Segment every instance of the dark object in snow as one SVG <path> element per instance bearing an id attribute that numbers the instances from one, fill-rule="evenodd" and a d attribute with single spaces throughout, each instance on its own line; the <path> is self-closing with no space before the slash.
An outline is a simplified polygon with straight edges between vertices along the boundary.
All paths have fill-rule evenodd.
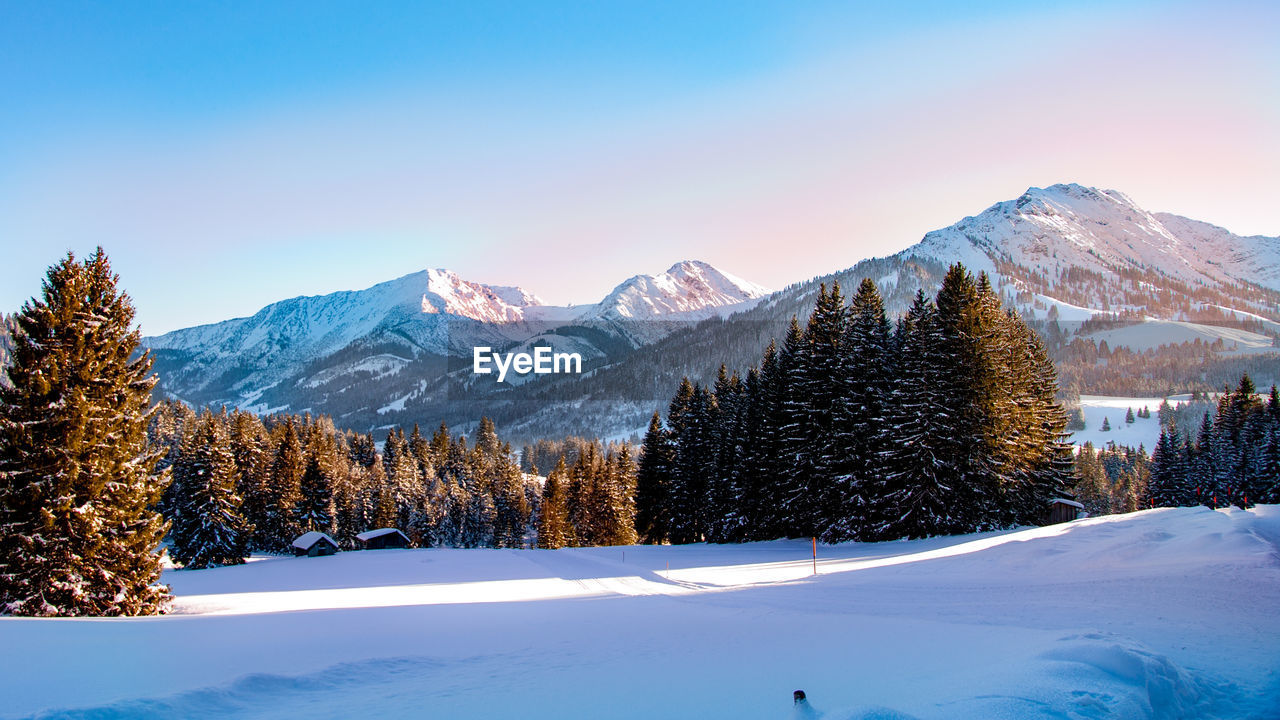
<path id="1" fill-rule="evenodd" d="M 1043 525 L 1049 525 L 1076 520 L 1085 507 L 1081 503 L 1063 498 L 1055 498 L 1051 500 L 1043 521 Z"/>
<path id="2" fill-rule="evenodd" d="M 803 690 L 796 690 L 793 694 L 793 710 L 791 716 L 794 720 L 816 720 L 823 715 L 810 705 Z"/>
<path id="3" fill-rule="evenodd" d="M 363 549 L 369 550 L 395 548 L 407 548 L 410 540 L 399 530 L 395 528 L 382 528 L 367 531 L 357 534 L 356 537 L 360 542 Z"/>
<path id="4" fill-rule="evenodd" d="M 295 556 L 307 556 L 311 557 L 332 555 L 339 551 L 338 544 L 330 537 L 324 533 L 316 531 L 310 531 L 298 537 L 292 544 Z"/>

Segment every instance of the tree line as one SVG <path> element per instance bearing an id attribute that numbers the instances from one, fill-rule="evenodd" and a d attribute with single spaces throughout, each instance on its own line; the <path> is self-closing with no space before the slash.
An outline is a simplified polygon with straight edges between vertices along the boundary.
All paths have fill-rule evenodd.
<path id="1" fill-rule="evenodd" d="M 1065 440 L 1066 413 L 1056 399 L 1056 373 L 1039 338 L 1016 314 L 1004 311 L 985 274 L 975 279 L 963 266 L 953 265 L 933 300 L 921 292 L 895 326 L 888 321 L 877 284 L 865 278 L 847 306 L 838 285 L 820 287 L 817 302 L 803 330 L 794 316 L 782 345 L 770 342 L 759 364 L 742 376 L 722 369 L 712 388 L 684 380 L 670 403 L 665 421 L 655 412 L 646 433 L 637 478 L 637 531 L 644 542 L 744 541 L 812 535 L 828 542 L 954 534 L 1038 521 L 1050 500 L 1072 483 L 1072 452 Z"/>
<path id="2" fill-rule="evenodd" d="M 1164 427 L 1152 455 L 1148 493 L 1149 506 L 1193 506 L 1226 507 L 1232 505 L 1247 508 L 1255 503 L 1280 503 L 1280 397 L 1274 384 L 1266 401 L 1259 398 L 1253 380 L 1245 373 L 1234 390 L 1222 393 L 1213 413 L 1205 412 L 1195 436 L 1172 427 Z"/>
<path id="3" fill-rule="evenodd" d="M 472 444 L 443 424 L 428 438 L 415 426 L 407 436 L 401 428 L 388 431 L 380 451 L 373 435 L 337 430 L 328 417 L 280 415 L 263 418 L 239 410 L 197 413 L 185 404 L 165 401 L 150 424 L 151 444 L 165 452 L 159 468 L 171 468 L 173 481 L 161 502 L 161 512 L 172 521 L 171 545 L 174 559 L 190 568 L 240 563 L 250 552 L 285 553 L 295 538 L 306 531 L 324 531 L 346 549 L 359 548 L 357 533 L 376 528 L 399 528 L 415 547 L 556 547 L 634 542 L 632 497 L 635 471 L 629 446 L 606 450 L 596 441 L 578 443 L 578 458 L 568 470 L 562 461 L 543 487 L 535 475 L 523 473 L 509 445 L 501 442 L 490 419 L 481 419 Z"/>

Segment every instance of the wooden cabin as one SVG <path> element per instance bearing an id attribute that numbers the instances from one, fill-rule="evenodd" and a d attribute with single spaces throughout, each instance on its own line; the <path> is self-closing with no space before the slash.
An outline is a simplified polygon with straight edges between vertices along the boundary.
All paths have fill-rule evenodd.
<path id="1" fill-rule="evenodd" d="M 1083 515 L 1084 507 L 1081 503 L 1066 498 L 1056 498 L 1050 501 L 1049 509 L 1045 513 L 1044 524 L 1047 525 L 1068 522 L 1075 520 Z"/>
<path id="2" fill-rule="evenodd" d="M 400 548 L 408 548 L 409 540 L 405 534 L 396 528 L 382 528 L 363 532 L 356 535 L 357 540 L 361 543 L 362 548 L 368 550 Z"/>
<path id="3" fill-rule="evenodd" d="M 316 531 L 310 531 L 296 538 L 292 544 L 295 556 L 305 556 L 312 557 L 332 555 L 339 551 L 338 544 L 331 537 L 324 533 Z"/>

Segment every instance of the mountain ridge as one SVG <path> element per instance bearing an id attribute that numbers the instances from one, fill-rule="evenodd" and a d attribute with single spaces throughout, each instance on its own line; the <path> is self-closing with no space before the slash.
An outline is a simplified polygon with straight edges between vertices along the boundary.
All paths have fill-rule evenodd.
<path id="1" fill-rule="evenodd" d="M 696 260 L 677 263 L 662 274 L 628 277 L 596 305 L 548 306 L 522 288 L 471 283 L 445 270 L 424 270 L 360 291 L 296 298 L 269 305 L 250 318 L 187 329 L 148 340 L 155 353 L 164 392 L 193 403 L 231 403 L 263 412 L 277 410 L 326 412 L 338 422 L 359 429 L 445 420 L 463 425 L 487 414 L 515 438 L 572 433 L 611 435 L 641 428 L 654 409 L 663 407 L 682 374 L 708 383 L 721 361 L 744 372 L 770 338 L 780 338 L 791 315 L 806 318 L 820 282 L 840 282 L 849 292 L 864 276 L 876 279 L 891 317 L 904 310 L 918 290 L 932 294 L 951 262 L 987 273 L 1007 306 L 1040 326 L 1056 348 L 1103 330 L 1109 346 L 1117 345 L 1115 325 L 1091 326 L 1113 316 L 1129 324 L 1155 319 L 1196 325 L 1196 338 L 1214 323 L 1238 325 L 1228 340 L 1247 344 L 1250 352 L 1267 353 L 1280 324 L 1280 238 L 1236 235 L 1209 223 L 1142 209 L 1121 192 L 1061 183 L 1028 191 L 932 232 L 899 253 L 791 285 L 774 293 Z M 515 350 L 540 345 L 583 354 L 585 373 L 496 386 L 470 374 L 469 353 L 474 343 Z M 350 301 L 340 314 L 320 301 L 337 296 Z M 1145 337 L 1158 337 L 1162 327 L 1152 326 Z M 1205 384 L 1204 372 L 1185 381 Z M 1088 383 L 1068 373 L 1067 384 Z M 1235 346 L 1214 350 L 1225 357 Z"/>

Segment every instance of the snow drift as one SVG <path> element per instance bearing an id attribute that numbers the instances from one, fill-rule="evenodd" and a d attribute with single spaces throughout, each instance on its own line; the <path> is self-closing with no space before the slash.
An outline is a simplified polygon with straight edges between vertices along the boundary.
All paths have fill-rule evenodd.
<path id="1" fill-rule="evenodd" d="M 1162 509 L 1009 532 L 912 541 L 820 547 L 816 577 L 807 542 L 785 541 L 735 546 L 624 547 L 552 551 L 414 550 L 346 553 L 324 558 L 267 558 L 238 567 L 166 573 L 178 597 L 176 614 L 159 618 L 72 620 L 0 619 L 0 717 L 262 717 L 790 718 L 792 690 L 802 688 L 823 718 L 1248 718 L 1280 715 L 1280 616 L 1280 506 L 1252 510 Z"/>

